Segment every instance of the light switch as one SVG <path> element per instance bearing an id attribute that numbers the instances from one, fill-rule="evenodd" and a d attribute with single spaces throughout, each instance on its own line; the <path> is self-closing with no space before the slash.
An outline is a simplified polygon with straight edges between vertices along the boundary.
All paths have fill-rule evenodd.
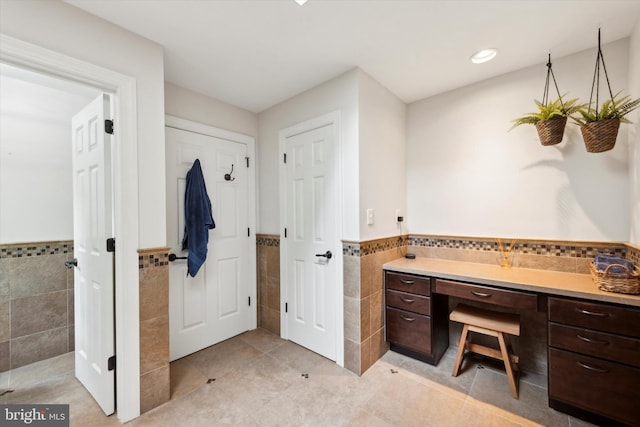
<path id="1" fill-rule="evenodd" d="M 373 225 L 374 221 L 374 213 L 373 209 L 367 209 L 367 225 Z"/>

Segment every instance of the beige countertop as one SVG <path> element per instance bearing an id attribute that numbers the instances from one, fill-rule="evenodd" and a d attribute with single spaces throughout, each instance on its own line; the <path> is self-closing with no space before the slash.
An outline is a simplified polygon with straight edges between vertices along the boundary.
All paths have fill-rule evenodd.
<path id="1" fill-rule="evenodd" d="M 512 268 L 506 269 L 496 265 L 418 257 L 413 260 L 402 258 L 384 264 L 382 268 L 386 270 L 475 283 L 506 288 L 537 292 L 552 295 L 559 295 L 634 306 L 640 307 L 640 295 L 629 295 L 602 291 L 594 284 L 591 275 L 524 268 Z"/>

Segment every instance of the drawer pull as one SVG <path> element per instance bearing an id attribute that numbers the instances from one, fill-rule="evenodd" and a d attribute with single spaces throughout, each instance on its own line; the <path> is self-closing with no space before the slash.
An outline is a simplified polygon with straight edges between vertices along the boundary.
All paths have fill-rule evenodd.
<path id="1" fill-rule="evenodd" d="M 576 312 L 591 316 L 602 317 L 608 317 L 609 315 L 608 313 L 594 312 L 582 309 L 576 308 L 575 309 Z"/>
<path id="2" fill-rule="evenodd" d="M 590 343 L 602 345 L 608 345 L 609 343 L 608 341 L 604 340 L 593 339 L 591 338 L 585 337 L 579 334 L 577 334 L 577 337 L 581 340 Z"/>
<path id="3" fill-rule="evenodd" d="M 411 303 L 416 302 L 414 301 L 416 300 L 407 298 L 401 297 L 400 296 L 401 301 L 403 301 L 405 303 Z"/>
<path id="4" fill-rule="evenodd" d="M 409 317 L 402 315 L 399 316 L 404 320 L 408 322 L 412 322 L 415 321 L 415 318 Z"/>
<path id="5" fill-rule="evenodd" d="M 492 294 L 488 293 L 484 293 L 471 290 L 471 293 L 475 296 L 484 298 L 488 298 L 492 296 Z"/>
<path id="6" fill-rule="evenodd" d="M 401 283 L 409 285 L 413 285 L 415 282 L 412 280 L 400 279 Z"/>
<path id="7" fill-rule="evenodd" d="M 595 366 L 593 366 L 579 361 L 577 362 L 582 368 L 601 373 L 605 373 L 609 372 L 609 370 Z"/>

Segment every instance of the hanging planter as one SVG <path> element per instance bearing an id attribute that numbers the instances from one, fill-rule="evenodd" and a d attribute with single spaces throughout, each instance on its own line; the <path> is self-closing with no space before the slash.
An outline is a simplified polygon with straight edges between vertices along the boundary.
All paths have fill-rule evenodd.
<path id="1" fill-rule="evenodd" d="M 572 116 L 574 122 L 580 126 L 581 131 L 587 152 L 598 153 L 610 150 L 615 146 L 620 123 L 631 123 L 625 116 L 640 106 L 640 99 L 631 100 L 630 95 L 618 99 L 620 92 L 613 96 L 601 48 L 601 37 L 599 28 L 598 33 L 598 50 L 589 104 L 577 110 L 578 116 Z M 610 97 L 599 107 L 600 63 L 602 65 Z M 592 108 L 594 92 L 595 90 L 595 108 Z"/>
<path id="2" fill-rule="evenodd" d="M 523 124 L 535 124 L 540 141 L 543 146 L 548 146 L 557 144 L 562 141 L 567 120 L 567 117 L 586 106 L 577 104 L 578 100 L 574 99 L 564 101 L 559 91 L 555 76 L 553 73 L 550 53 L 547 65 L 547 73 L 542 102 L 534 100 L 538 108 L 538 112 L 528 114 L 514 120 L 513 128 Z M 550 80 L 552 77 L 558 98 L 550 103 L 549 94 Z"/>

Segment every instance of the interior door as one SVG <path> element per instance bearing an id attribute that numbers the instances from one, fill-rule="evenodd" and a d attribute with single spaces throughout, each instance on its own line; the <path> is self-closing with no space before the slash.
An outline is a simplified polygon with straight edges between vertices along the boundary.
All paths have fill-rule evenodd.
<path id="1" fill-rule="evenodd" d="M 334 169 L 334 125 L 328 125 L 286 138 L 286 220 L 287 228 L 286 273 L 287 325 L 289 339 L 306 347 L 332 360 L 336 360 L 336 313 L 334 299 L 337 286 L 337 271 L 335 257 L 342 255 L 339 247 L 334 247 L 336 228 L 334 215 L 338 192 Z"/>
<path id="2" fill-rule="evenodd" d="M 249 230 L 247 148 L 245 144 L 166 126 L 167 204 L 167 239 L 172 253 L 180 257 L 187 257 L 187 251 L 181 251 L 181 243 L 184 233 L 184 195 L 186 184 L 186 176 L 196 159 L 200 159 L 208 195 L 211 200 L 213 216 L 217 228 L 209 230 L 208 258 L 195 277 L 187 276 L 186 259 L 177 259 L 170 263 L 169 321 L 170 325 L 170 359 L 174 360 L 244 332 L 250 328 L 250 308 L 249 303 L 251 276 L 248 268 L 250 247 Z"/>
<path id="3" fill-rule="evenodd" d="M 105 132 L 105 117 L 109 117 L 109 96 L 104 93 L 72 118 L 73 183 L 74 199 L 74 256 L 76 264 L 74 278 L 75 344 L 75 375 L 98 403 L 106 415 L 113 414 L 115 407 L 115 370 L 109 370 L 108 359 L 115 355 L 114 330 L 114 262 L 113 253 L 107 252 L 106 241 L 113 236 L 111 161 L 111 146 L 110 135 Z"/>

